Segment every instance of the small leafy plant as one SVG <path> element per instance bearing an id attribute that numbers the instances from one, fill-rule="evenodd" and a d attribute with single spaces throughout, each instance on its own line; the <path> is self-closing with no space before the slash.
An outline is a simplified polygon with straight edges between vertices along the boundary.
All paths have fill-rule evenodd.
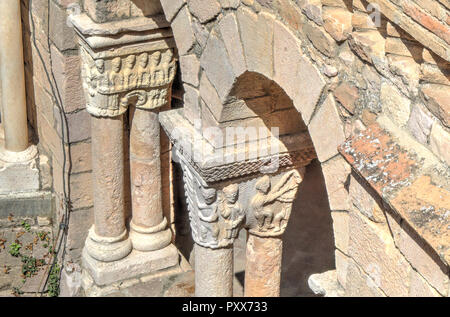
<path id="1" fill-rule="evenodd" d="M 51 297 L 57 297 L 59 294 L 60 289 L 59 288 L 59 284 L 60 268 L 58 264 L 56 263 L 52 269 L 49 276 L 48 285 L 48 296 Z"/>
<path id="2" fill-rule="evenodd" d="M 30 232 L 31 228 L 31 225 L 30 224 L 23 220 L 22 220 L 21 224 L 24 229 L 28 232 Z"/>
<path id="3" fill-rule="evenodd" d="M 20 254 L 21 244 L 16 242 L 15 242 L 11 244 L 10 247 L 9 253 L 14 257 L 18 257 Z"/>

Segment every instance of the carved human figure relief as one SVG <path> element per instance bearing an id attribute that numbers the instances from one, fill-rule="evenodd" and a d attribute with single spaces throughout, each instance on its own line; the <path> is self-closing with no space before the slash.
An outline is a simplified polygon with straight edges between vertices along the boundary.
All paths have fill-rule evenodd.
<path id="1" fill-rule="evenodd" d="M 134 69 L 136 62 L 136 56 L 134 55 L 130 55 L 125 58 L 124 80 L 124 88 L 128 90 L 128 89 L 132 89 L 136 86 L 137 80 L 137 75 Z"/>
<path id="2" fill-rule="evenodd" d="M 196 243 L 205 247 L 216 248 L 225 247 L 232 244 L 242 226 L 245 216 L 245 212 L 238 201 L 239 193 L 239 186 L 236 184 L 227 185 L 224 189 L 209 187 L 191 171 L 187 165 L 182 164 L 189 215 L 193 238 Z"/>
<path id="3" fill-rule="evenodd" d="M 110 91 L 113 92 L 117 90 L 122 90 L 123 88 L 123 74 L 122 76 L 121 70 L 122 62 L 120 57 L 117 57 L 111 60 L 112 69 L 109 75 L 109 83 Z"/>
<path id="4" fill-rule="evenodd" d="M 143 87 L 149 84 L 150 80 L 149 76 L 149 72 L 147 68 L 148 64 L 148 53 L 145 52 L 140 55 L 139 54 L 139 59 L 138 64 L 139 62 L 138 69 L 138 85 L 139 87 Z"/>
<path id="5" fill-rule="evenodd" d="M 274 236 L 281 235 L 285 230 L 292 208 L 292 204 L 296 195 L 298 187 L 303 178 L 297 170 L 292 170 L 282 176 L 276 184 L 272 186 L 271 179 L 267 174 L 256 182 L 255 186 L 256 192 L 250 203 L 250 208 L 256 220 L 256 226 L 250 228 L 250 232 L 262 236 Z"/>

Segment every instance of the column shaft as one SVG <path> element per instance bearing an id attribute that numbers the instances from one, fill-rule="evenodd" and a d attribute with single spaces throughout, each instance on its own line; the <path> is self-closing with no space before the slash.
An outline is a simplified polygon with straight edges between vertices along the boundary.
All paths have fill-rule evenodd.
<path id="1" fill-rule="evenodd" d="M 158 119 L 158 113 L 155 111 L 132 108 L 130 140 L 130 159 L 131 181 L 132 205 L 132 213 L 131 230 L 130 235 L 135 249 L 142 251 L 150 251 L 160 249 L 168 245 L 171 241 L 172 236 L 170 231 L 167 227 L 167 220 L 163 217 L 162 202 L 161 167 L 160 152 L 160 127 Z"/>
<path id="2" fill-rule="evenodd" d="M 124 190 L 124 170 L 123 115 L 112 118 L 103 117 L 99 118 L 92 116 L 92 157 L 93 179 L 94 207 L 94 213 L 95 233 L 103 237 L 116 237 L 123 233 L 125 229 Z"/>
<path id="3" fill-rule="evenodd" d="M 245 281 L 244 296 L 249 297 L 278 297 L 280 293 L 281 267 L 282 253 L 282 239 L 279 237 L 260 237 L 250 233 L 248 236 L 246 255 Z"/>
<path id="4" fill-rule="evenodd" d="M 2 90 L 2 101 L 3 113 L 2 122 L 4 127 L 5 137 L 5 146 L 6 150 L 14 152 L 22 152 L 28 148 L 28 133 L 26 103 L 23 53 L 22 32 L 20 6 L 20 0 L 5 0 L 0 2 L 0 70 Z"/>
<path id="5" fill-rule="evenodd" d="M 206 248 L 195 243 L 195 296 L 200 297 L 233 297 L 233 246 L 217 249 Z"/>

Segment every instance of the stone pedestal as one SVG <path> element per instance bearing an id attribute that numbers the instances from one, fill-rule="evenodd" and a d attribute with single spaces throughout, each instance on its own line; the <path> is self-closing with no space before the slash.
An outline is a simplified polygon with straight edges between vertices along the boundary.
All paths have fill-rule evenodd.
<path id="1" fill-rule="evenodd" d="M 256 289 L 261 296 L 278 296 L 281 266 L 281 236 L 286 228 L 298 187 L 303 178 L 304 168 L 314 157 L 311 141 L 303 134 L 297 136 L 298 143 L 288 149 L 283 145 L 283 138 L 273 138 L 267 147 L 280 149 L 263 157 L 249 158 L 250 153 L 269 153 L 260 140 L 237 148 L 234 143 L 219 149 L 212 146 L 184 116 L 183 109 L 164 112 L 160 114 L 160 122 L 175 147 L 174 158 L 180 161 L 183 172 L 184 185 L 193 239 L 195 243 L 195 280 L 196 296 L 232 296 L 233 267 L 232 256 L 232 246 L 241 228 L 247 228 L 250 234 L 247 269 L 252 271 L 249 276 L 247 296 L 257 296 Z M 291 151 L 295 148 L 299 153 Z"/>
<path id="2" fill-rule="evenodd" d="M 94 224 L 89 233 L 83 252 L 83 266 L 95 285 L 102 286 L 134 278 L 179 265 L 179 256 L 176 248 L 171 244 L 172 234 L 163 215 L 161 196 L 160 140 L 159 135 L 158 109 L 170 103 L 171 87 L 176 72 L 176 62 L 173 50 L 174 45 L 168 23 L 160 16 L 135 18 L 118 22 L 95 23 L 85 13 L 69 18 L 80 38 L 80 52 L 82 59 L 83 86 L 87 103 L 86 108 L 92 117 L 92 146 L 94 205 Z M 131 175 L 124 175 L 124 135 L 123 118 L 128 109 L 131 126 L 130 139 L 130 163 Z M 124 177 L 131 177 L 132 217 L 128 233 L 124 199 Z"/>

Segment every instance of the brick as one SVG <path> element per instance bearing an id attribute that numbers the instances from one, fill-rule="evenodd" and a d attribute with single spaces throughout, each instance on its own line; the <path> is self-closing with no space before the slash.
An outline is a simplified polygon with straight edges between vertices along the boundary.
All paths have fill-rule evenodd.
<path id="1" fill-rule="evenodd" d="M 181 74 L 183 82 L 191 85 L 195 87 L 197 87 L 199 84 L 200 63 L 197 57 L 193 54 L 190 55 L 180 56 L 180 62 Z"/>
<path id="2" fill-rule="evenodd" d="M 239 76 L 247 70 L 247 68 L 240 36 L 236 18 L 234 14 L 229 14 L 222 18 L 219 24 L 219 28 L 223 39 L 227 39 L 224 41 L 229 57 L 229 59 L 232 65 L 234 73 Z"/>
<path id="3" fill-rule="evenodd" d="M 430 143 L 432 151 L 441 159 L 450 165 L 450 134 L 444 130 L 444 129 L 439 123 L 434 123 L 431 131 L 430 138 Z"/>
<path id="4" fill-rule="evenodd" d="M 160 0 L 165 15 L 167 20 L 171 22 L 180 9 L 184 4 L 186 0 Z"/>
<path id="5" fill-rule="evenodd" d="M 426 84 L 421 86 L 421 91 L 425 99 L 427 108 L 436 116 L 440 119 L 444 126 L 450 127 L 450 86 L 439 85 L 435 84 Z"/>
<path id="6" fill-rule="evenodd" d="M 348 193 L 345 187 L 345 184 L 350 173 L 351 169 L 348 164 L 342 157 L 338 156 L 322 164 L 322 169 L 325 180 L 328 197 L 329 202 L 331 210 L 349 210 L 351 204 Z"/>
<path id="7" fill-rule="evenodd" d="M 430 134 L 433 121 L 432 117 L 423 110 L 421 105 L 415 104 L 412 108 L 410 118 L 408 122 L 408 129 L 417 140 L 423 144 L 428 144 L 428 137 Z"/>
<path id="8" fill-rule="evenodd" d="M 200 60 L 201 65 L 217 92 L 221 100 L 224 101 L 228 98 L 236 78 L 224 44 L 215 33 L 211 33 Z"/>
<path id="9" fill-rule="evenodd" d="M 381 86 L 380 98 L 383 111 L 387 114 L 390 119 L 401 126 L 404 126 L 408 122 L 410 115 L 411 100 L 400 93 L 396 87 L 390 83 L 383 82 Z"/>
<path id="10" fill-rule="evenodd" d="M 219 3 L 215 0 L 187 0 L 189 9 L 192 14 L 199 19 L 201 23 L 205 23 L 215 18 L 220 12 L 221 8 Z"/>
<path id="11" fill-rule="evenodd" d="M 183 7 L 172 22 L 171 27 L 172 27 L 174 36 L 180 56 L 185 55 L 193 46 L 195 42 L 195 37 L 192 29 L 192 25 L 191 16 L 187 8 Z"/>
<path id="12" fill-rule="evenodd" d="M 240 28 L 241 37 L 247 64 L 248 70 L 259 73 L 269 78 L 273 78 L 273 59 L 272 55 L 273 49 L 273 23 L 274 17 L 268 14 L 262 13 L 257 15 L 248 9 L 242 8 L 237 11 L 237 16 Z"/>
<path id="13" fill-rule="evenodd" d="M 343 41 L 347 39 L 352 30 L 352 13 L 346 9 L 340 8 L 324 7 L 323 12 L 324 28 L 335 40 L 339 42 Z"/>
<path id="14" fill-rule="evenodd" d="M 320 162 L 324 162 L 333 156 L 337 154 L 337 149 L 340 144 L 344 142 L 345 138 L 343 126 L 336 107 L 333 96 L 329 95 L 317 111 L 317 112 L 312 119 L 309 125 L 309 131 Z"/>
<path id="15" fill-rule="evenodd" d="M 313 46 L 323 54 L 329 57 L 334 57 L 337 53 L 337 45 L 335 41 L 323 28 L 319 27 L 312 22 L 304 23 L 303 31 L 311 42 Z"/>
<path id="16" fill-rule="evenodd" d="M 284 90 L 288 96 L 292 99 L 297 110 L 300 112 L 305 123 L 309 122 L 325 85 L 325 82 L 321 76 L 317 68 L 313 65 L 301 55 L 300 42 L 283 24 L 276 22 L 274 25 L 274 68 L 275 72 L 274 79 Z"/>

